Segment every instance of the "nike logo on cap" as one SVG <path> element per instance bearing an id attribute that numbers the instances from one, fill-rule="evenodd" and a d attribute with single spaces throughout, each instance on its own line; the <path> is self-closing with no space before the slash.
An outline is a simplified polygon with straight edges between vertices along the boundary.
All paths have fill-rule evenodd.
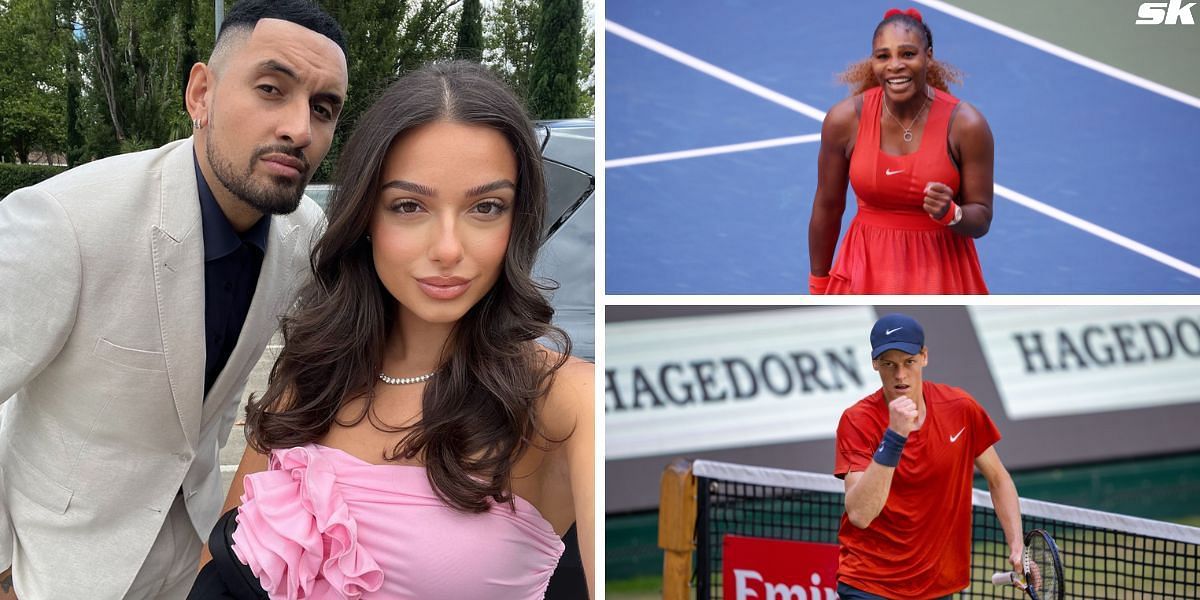
<path id="1" fill-rule="evenodd" d="M 950 443 L 955 443 L 958 438 L 965 429 L 965 427 L 963 427 L 960 431 L 950 437 Z"/>
<path id="2" fill-rule="evenodd" d="M 889 176 L 897 174 L 904 172 L 904 170 L 899 170 L 893 171 L 889 169 L 888 169 L 884 171 L 886 175 Z"/>
<path id="3" fill-rule="evenodd" d="M 890 335 L 899 330 L 903 329 L 903 327 L 899 327 L 894 329 L 886 330 L 885 335 Z"/>

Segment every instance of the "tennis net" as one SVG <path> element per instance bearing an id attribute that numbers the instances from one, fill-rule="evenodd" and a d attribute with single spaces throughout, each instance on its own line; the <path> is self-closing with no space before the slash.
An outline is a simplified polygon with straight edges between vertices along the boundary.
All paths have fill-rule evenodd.
<path id="1" fill-rule="evenodd" d="M 1067 599 L 1123 599 L 1200 598 L 1200 528 L 1192 527 L 1026 499 L 1020 500 L 1024 531 L 1040 527 L 1052 535 L 1061 551 Z M 696 587 L 698 600 L 731 597 L 723 587 L 723 546 L 739 536 L 835 545 L 844 505 L 843 482 L 829 475 L 697 460 L 691 468 L 696 480 Z M 973 495 L 973 550 L 970 586 L 956 598 L 1021 598 L 1024 594 L 1013 587 L 992 585 L 991 574 L 1012 569 L 1007 561 L 1008 547 L 987 491 L 976 489 Z M 811 598 L 831 595 L 833 582 L 826 582 L 819 587 L 795 587 L 795 594 L 811 589 Z"/>

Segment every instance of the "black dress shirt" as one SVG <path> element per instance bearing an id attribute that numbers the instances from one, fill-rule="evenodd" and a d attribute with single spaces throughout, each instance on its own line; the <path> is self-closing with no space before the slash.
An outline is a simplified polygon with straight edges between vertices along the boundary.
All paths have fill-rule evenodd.
<path id="1" fill-rule="evenodd" d="M 205 327 L 206 339 L 205 396 L 210 389 L 227 362 L 237 342 L 254 295 L 267 245 L 271 217 L 265 216 L 245 232 L 238 234 L 222 212 L 196 161 L 195 166 L 202 218 L 205 268 Z"/>

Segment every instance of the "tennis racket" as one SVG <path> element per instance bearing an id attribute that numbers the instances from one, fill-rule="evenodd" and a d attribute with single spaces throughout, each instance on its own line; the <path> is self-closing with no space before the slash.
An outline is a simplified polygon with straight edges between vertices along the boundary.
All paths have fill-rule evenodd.
<path id="1" fill-rule="evenodd" d="M 1052 537 L 1045 530 L 1035 529 L 1025 534 L 1022 561 L 1023 573 L 1007 572 L 996 573 L 991 577 L 994 585 L 1012 585 L 1024 591 L 1034 600 L 1064 600 L 1064 582 L 1062 566 L 1058 549 Z"/>

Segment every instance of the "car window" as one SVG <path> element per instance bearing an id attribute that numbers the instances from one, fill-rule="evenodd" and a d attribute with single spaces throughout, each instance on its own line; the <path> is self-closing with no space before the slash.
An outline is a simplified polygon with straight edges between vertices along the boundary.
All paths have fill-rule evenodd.
<path id="1" fill-rule="evenodd" d="M 565 330 L 573 342 L 572 354 L 587 360 L 594 360 L 595 353 L 594 342 L 595 305 L 594 268 L 594 194 L 589 193 L 578 209 L 543 245 L 533 271 L 534 279 L 555 288 L 548 293 L 555 311 L 554 323 Z"/>
<path id="2" fill-rule="evenodd" d="M 591 121 L 551 122 L 543 138 L 543 155 L 549 201 L 546 226 L 546 237 L 534 269 L 534 277 L 544 283 L 556 284 L 556 289 L 548 293 L 555 311 L 554 323 L 565 330 L 573 342 L 572 354 L 588 360 L 594 360 L 595 289 L 594 284 L 595 170 L 594 127 Z"/>
<path id="3" fill-rule="evenodd" d="M 321 207 L 323 211 L 327 211 L 332 187 L 330 184 L 311 184 L 306 187 L 305 194 L 308 196 Z"/>
<path id="4" fill-rule="evenodd" d="M 539 125 L 539 135 L 542 139 L 544 164 L 549 201 L 545 226 L 547 237 L 553 235 L 594 190 L 594 126 L 550 127 L 543 136 Z"/>
<path id="5" fill-rule="evenodd" d="M 594 178 L 589 174 L 546 158 L 544 164 L 548 197 L 548 207 L 545 225 L 545 237 L 551 237 L 571 216 L 594 189 Z"/>

